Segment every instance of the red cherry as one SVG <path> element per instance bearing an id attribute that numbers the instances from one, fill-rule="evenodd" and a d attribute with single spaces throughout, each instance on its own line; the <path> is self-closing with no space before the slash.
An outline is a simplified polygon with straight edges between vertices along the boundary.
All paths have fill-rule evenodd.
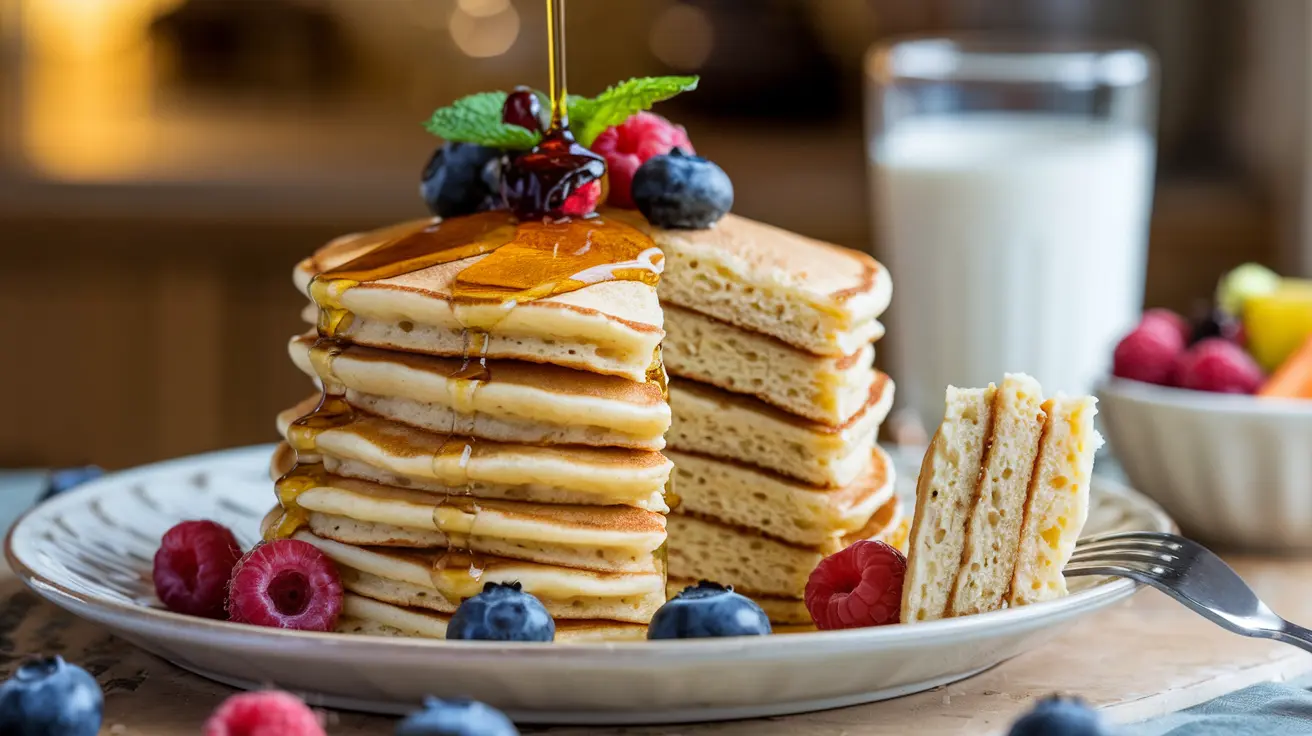
<path id="1" fill-rule="evenodd" d="M 506 124 L 519 126 L 533 132 L 540 132 L 542 128 L 541 117 L 541 104 L 537 95 L 527 88 L 521 87 L 508 95 L 503 107 L 502 121 Z"/>

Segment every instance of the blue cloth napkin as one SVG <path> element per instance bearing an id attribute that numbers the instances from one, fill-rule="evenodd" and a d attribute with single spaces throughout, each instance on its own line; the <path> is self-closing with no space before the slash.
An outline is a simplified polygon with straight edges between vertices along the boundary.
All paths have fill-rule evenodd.
<path id="1" fill-rule="evenodd" d="M 1286 683 L 1264 683 L 1246 688 L 1183 711 L 1125 727 L 1124 736 L 1291 736 L 1312 734 L 1312 684 L 1312 678 L 1302 678 Z"/>

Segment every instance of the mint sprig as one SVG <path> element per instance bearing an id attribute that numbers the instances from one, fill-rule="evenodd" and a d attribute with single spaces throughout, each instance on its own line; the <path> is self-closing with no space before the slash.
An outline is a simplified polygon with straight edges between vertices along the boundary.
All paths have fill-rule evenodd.
<path id="1" fill-rule="evenodd" d="M 577 140 L 585 146 L 590 146 L 597 136 L 607 128 L 622 123 L 635 113 L 650 109 L 655 103 L 669 99 L 683 92 L 696 89 L 700 78 L 696 76 L 667 76 L 662 77 L 634 78 L 610 87 L 595 98 L 572 101 L 569 107 L 571 127 Z"/>
<path id="2" fill-rule="evenodd" d="M 451 142 L 473 143 L 490 147 L 515 150 L 532 148 L 541 137 L 539 133 L 502 122 L 502 112 L 508 93 L 498 91 L 473 94 L 457 100 L 452 105 L 436 110 L 424 126 L 431 133 Z"/>
<path id="3" fill-rule="evenodd" d="M 696 88 L 699 80 L 697 76 L 668 76 L 631 79 L 612 86 L 593 99 L 570 94 L 567 103 L 571 129 L 577 142 L 589 147 L 606 128 L 622 123 L 635 113 L 649 109 L 655 104 Z M 522 150 L 533 148 L 540 140 L 542 134 L 502 122 L 502 110 L 507 96 L 506 92 L 484 92 L 461 98 L 451 105 L 437 110 L 425 124 L 427 131 L 450 142 L 472 143 L 501 149 Z"/>

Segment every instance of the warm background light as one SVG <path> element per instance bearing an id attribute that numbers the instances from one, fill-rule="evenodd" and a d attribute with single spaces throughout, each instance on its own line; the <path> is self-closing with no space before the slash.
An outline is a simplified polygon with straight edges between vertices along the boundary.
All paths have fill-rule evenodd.
<path id="1" fill-rule="evenodd" d="M 461 51 L 472 58 L 483 58 L 499 56 L 507 52 L 513 45 L 519 34 L 520 26 L 519 14 L 507 0 L 461 0 L 450 18 L 449 31 L 452 39 Z"/>
<path id="2" fill-rule="evenodd" d="M 702 67 L 710 55 L 714 44 L 714 30 L 711 20 L 704 10 L 688 3 L 675 3 L 661 12 L 652 26 L 650 41 L 652 53 L 671 68 L 682 71 L 694 71 Z"/>
<path id="3" fill-rule="evenodd" d="M 23 81 L 27 92 L 20 129 L 29 164 L 54 178 L 91 179 L 130 174 L 149 151 L 149 115 L 152 93 L 152 65 L 148 33 L 150 23 L 158 14 L 177 4 L 177 0 L 25 0 L 22 11 L 28 58 Z"/>

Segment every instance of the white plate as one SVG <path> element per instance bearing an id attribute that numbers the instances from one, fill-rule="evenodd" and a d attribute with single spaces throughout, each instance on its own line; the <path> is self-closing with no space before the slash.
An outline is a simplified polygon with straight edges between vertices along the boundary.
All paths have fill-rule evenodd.
<path id="1" fill-rule="evenodd" d="M 151 584 L 150 564 L 161 533 L 182 519 L 209 518 L 231 526 L 245 545 L 256 540 L 258 521 L 273 499 L 267 469 L 270 447 L 252 447 L 181 459 L 110 475 L 31 510 L 11 531 L 5 549 L 12 568 L 41 596 L 190 671 L 242 688 L 276 685 L 305 695 L 314 704 L 395 714 L 413 709 L 424 695 L 465 696 L 488 702 L 524 723 L 621 724 L 689 722 L 788 714 L 875 701 L 920 691 L 967 677 L 1032 648 L 1068 622 L 1126 598 L 1137 589 L 1127 580 L 1081 580 L 1085 588 L 1060 601 L 1000 612 L 922 624 L 754 638 L 545 646 L 405 639 L 281 631 L 188 617 L 159 609 Z M 1157 506 L 1129 488 L 1095 479 L 1088 533 L 1125 529 L 1170 530 L 1171 522 Z M 914 459 L 899 488 L 912 487 Z"/>

